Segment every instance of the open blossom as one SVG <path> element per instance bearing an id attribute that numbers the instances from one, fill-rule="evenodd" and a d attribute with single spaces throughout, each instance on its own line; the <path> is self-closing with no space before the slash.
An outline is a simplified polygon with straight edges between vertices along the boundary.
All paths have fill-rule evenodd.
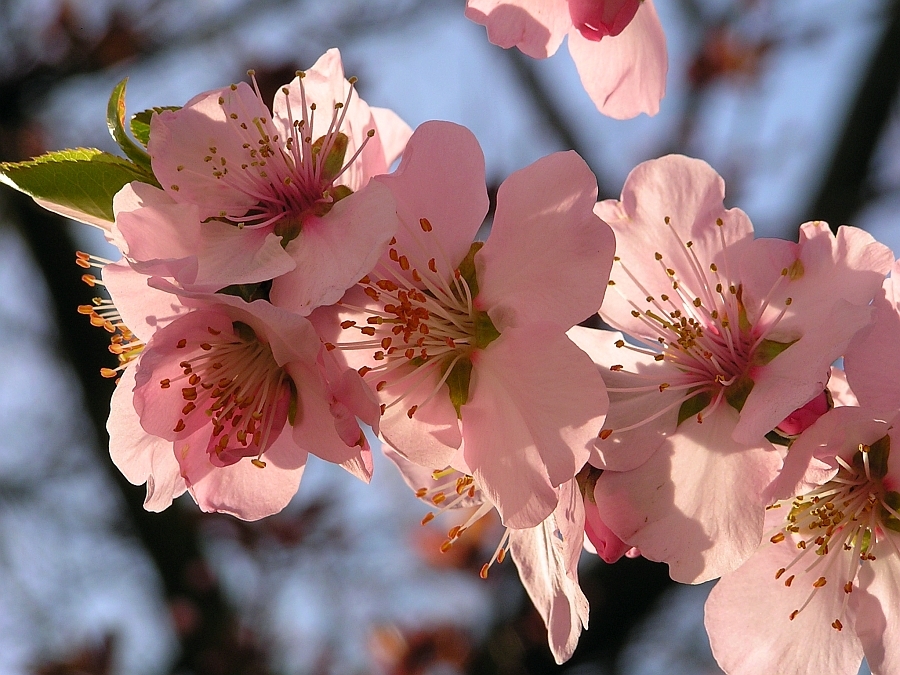
<path id="1" fill-rule="evenodd" d="M 183 287 L 212 292 L 228 285 L 274 280 L 271 300 L 304 315 L 317 305 L 333 302 L 375 263 L 396 228 L 396 213 L 389 193 L 383 186 L 368 182 L 373 175 L 386 172 L 405 144 L 411 130 L 390 111 L 370 107 L 357 96 L 352 82 L 345 79 L 339 53 L 330 49 L 314 66 L 277 91 L 271 113 L 255 86 L 242 83 L 200 94 L 179 110 L 159 112 L 152 117 L 148 147 L 153 170 L 163 189 L 141 184 L 126 186 L 114 202 L 116 225 L 126 256 L 141 272 L 173 278 Z"/>
<path id="2" fill-rule="evenodd" d="M 896 419 L 889 423 L 863 408 L 838 407 L 822 417 L 796 440 L 789 451 L 784 473 L 775 487 L 779 499 L 769 511 L 767 522 L 774 528 L 770 537 L 744 565 L 718 582 L 706 604 L 706 625 L 716 660 L 728 675 L 767 673 L 774 675 L 856 675 L 864 655 L 874 675 L 891 675 L 900 671 L 900 463 L 897 459 Z"/>
<path id="3" fill-rule="evenodd" d="M 106 284 L 123 320 L 130 323 L 141 344 L 133 363 L 124 368 L 112 402 L 109 423 L 112 459 L 131 482 L 148 482 L 147 507 L 159 511 L 186 488 L 204 510 L 226 512 L 251 521 L 282 509 L 297 490 L 309 452 L 341 465 L 365 480 L 371 473 L 370 455 L 354 414 L 370 418 L 360 397 L 365 391 L 356 373 L 348 371 L 359 382 L 356 390 L 330 367 L 315 331 L 307 320 L 262 301 L 247 303 L 235 297 L 216 295 L 179 296 L 168 287 L 162 291 L 146 286 L 146 278 L 121 263 L 104 268 Z M 377 406 L 370 400 L 368 404 L 377 417 Z"/>
<path id="4" fill-rule="evenodd" d="M 569 333 L 602 367 L 611 398 L 610 411 L 591 463 L 607 470 L 597 482 L 596 497 L 606 522 L 621 539 L 640 548 L 643 556 L 668 562 L 674 579 L 699 582 L 735 568 L 755 550 L 762 533 L 765 501 L 761 494 L 780 469 L 781 455 L 764 436 L 824 390 L 832 362 L 842 354 L 852 336 L 870 321 L 870 302 L 891 262 L 891 252 L 860 230 L 842 226 L 835 237 L 823 222 L 802 225 L 799 244 L 773 239 L 753 239 L 752 226 L 743 211 L 723 208 L 724 183 L 705 162 L 671 155 L 638 166 L 627 179 L 621 201 L 602 201 L 595 210 L 616 232 L 617 255 L 601 317 L 631 337 L 576 328 Z"/>
<path id="5" fill-rule="evenodd" d="M 486 27 L 489 41 L 504 48 L 517 47 L 524 53 L 535 58 L 545 58 L 555 53 L 567 35 L 569 49 L 585 88 L 600 112 L 616 119 L 632 118 L 643 112 L 655 116 L 665 91 L 667 59 L 665 38 L 652 0 L 467 0 L 466 17 Z"/>
<path id="6" fill-rule="evenodd" d="M 385 257 L 338 305 L 340 319 L 312 316 L 322 332 L 341 325 L 340 335 L 322 335 L 339 348 L 382 398 L 381 435 L 409 460 L 428 468 L 452 467 L 474 476 L 510 528 L 534 527 L 556 509 L 559 485 L 572 479 L 588 458 L 589 444 L 603 423 L 606 401 L 602 380 L 588 357 L 565 336 L 565 330 L 597 309 L 605 291 L 613 246 L 611 231 L 591 211 L 597 188 L 592 172 L 574 152 L 553 154 L 512 175 L 501 185 L 491 235 L 483 247 L 473 239 L 487 211 L 483 154 L 470 131 L 451 123 L 433 122 L 422 125 L 412 137 L 396 174 L 376 178 L 392 191 L 402 224 Z"/>
<path id="7" fill-rule="evenodd" d="M 558 504 L 553 513 L 534 527 L 518 529 L 506 528 L 492 557 L 482 568 L 481 577 L 487 578 L 491 565 L 504 562 L 508 551 L 516 566 L 521 580 L 547 628 L 549 646 L 557 663 L 561 664 L 570 658 L 576 647 L 582 630 L 588 627 L 589 609 L 587 600 L 579 586 L 577 568 L 584 536 L 585 514 L 581 493 L 574 479 L 560 485 Z M 453 509 L 471 509 L 468 519 L 450 529 L 441 550 L 446 551 L 477 521 L 495 509 L 494 505 L 488 500 L 473 476 L 450 469 L 432 472 L 406 459 L 386 444 L 383 451 L 397 466 L 404 479 L 417 495 L 440 513 Z M 435 513 L 429 512 L 422 521 L 424 525 L 434 519 Z"/>

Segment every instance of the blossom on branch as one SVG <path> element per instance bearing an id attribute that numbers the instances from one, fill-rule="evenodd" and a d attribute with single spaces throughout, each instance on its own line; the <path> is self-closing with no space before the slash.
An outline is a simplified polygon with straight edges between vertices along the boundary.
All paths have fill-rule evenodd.
<path id="1" fill-rule="evenodd" d="M 607 403 L 602 380 L 588 357 L 565 336 L 565 330 L 597 310 L 605 292 L 614 244 L 610 229 L 591 212 L 597 189 L 594 176 L 576 153 L 555 153 L 514 174 L 501 185 L 491 234 L 486 244 L 471 243 L 487 212 L 483 155 L 470 131 L 451 123 L 433 122 L 422 125 L 413 135 L 396 173 L 376 178 L 395 196 L 401 225 L 385 256 L 334 308 L 325 308 L 311 316 L 329 346 L 337 346 L 379 394 L 382 404 L 381 435 L 409 460 L 431 469 L 449 466 L 474 476 L 508 527 L 533 527 L 547 518 L 558 505 L 558 486 L 572 479 L 588 458 L 589 444 L 603 423 Z"/>
<path id="2" fill-rule="evenodd" d="M 611 398 L 610 412 L 591 463 L 606 470 L 597 482 L 596 497 L 605 521 L 622 540 L 638 547 L 647 558 L 668 561 L 673 579 L 697 583 L 736 568 L 756 549 L 762 535 L 766 488 L 781 468 L 781 454 L 765 437 L 788 417 L 824 391 L 832 362 L 841 356 L 854 334 L 871 320 L 870 302 L 892 261 L 890 251 L 861 230 L 843 226 L 835 236 L 823 222 L 802 225 L 799 244 L 773 239 L 754 239 L 750 221 L 741 210 L 723 208 L 724 182 L 705 162 L 672 155 L 640 164 L 628 177 L 620 200 L 601 202 L 595 210 L 616 232 L 617 253 L 601 317 L 628 336 L 575 329 L 569 333 L 601 365 Z"/>

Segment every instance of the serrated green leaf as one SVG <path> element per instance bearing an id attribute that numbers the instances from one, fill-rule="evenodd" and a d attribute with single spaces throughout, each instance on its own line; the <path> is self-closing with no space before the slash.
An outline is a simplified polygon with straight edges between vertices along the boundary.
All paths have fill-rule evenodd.
<path id="1" fill-rule="evenodd" d="M 159 113 L 166 111 L 177 111 L 182 108 L 178 106 L 164 106 L 153 108 L 139 112 L 133 115 L 130 124 L 131 132 L 135 139 L 145 147 L 148 145 L 150 136 L 150 122 L 153 115 Z"/>
<path id="2" fill-rule="evenodd" d="M 677 426 L 679 426 L 685 421 L 703 411 L 712 401 L 712 396 L 710 392 L 706 391 L 701 391 L 683 402 L 679 409 Z"/>
<path id="3" fill-rule="evenodd" d="M 49 210 L 102 227 L 101 221 L 114 221 L 112 205 L 113 196 L 126 184 L 133 181 L 147 182 L 147 175 L 133 164 L 124 159 L 97 149 L 80 148 L 49 153 L 25 162 L 13 163 L 0 163 L 0 181 L 32 197 Z"/>
<path id="4" fill-rule="evenodd" d="M 107 124 L 111 135 L 127 157 L 133 161 L 141 170 L 145 171 L 152 180 L 147 182 L 156 182 L 152 172 L 150 158 L 145 149 L 134 142 L 129 138 L 124 128 L 125 112 L 125 95 L 127 83 L 127 77 L 114 86 L 109 99 L 107 109 Z"/>

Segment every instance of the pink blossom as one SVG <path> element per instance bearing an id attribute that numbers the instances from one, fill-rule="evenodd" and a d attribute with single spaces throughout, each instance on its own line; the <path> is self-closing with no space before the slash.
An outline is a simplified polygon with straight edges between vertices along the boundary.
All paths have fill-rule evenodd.
<path id="1" fill-rule="evenodd" d="M 773 239 L 754 240 L 748 217 L 738 209 L 724 209 L 724 181 L 704 162 L 671 155 L 638 166 L 627 179 L 621 200 L 598 203 L 596 211 L 616 232 L 617 256 L 601 317 L 633 338 L 633 343 L 621 335 L 574 329 L 569 335 L 601 365 L 611 399 L 609 414 L 591 462 L 606 470 L 597 483 L 596 497 L 608 526 L 624 541 L 639 547 L 645 557 L 668 562 L 674 579 L 692 582 L 712 578 L 737 567 L 755 550 L 763 530 L 764 489 L 780 470 L 781 454 L 763 438 L 778 424 L 823 391 L 832 362 L 842 354 L 852 336 L 870 321 L 870 302 L 888 266 L 891 252 L 860 230 L 843 227 L 835 237 L 822 222 L 802 225 L 799 244 Z M 728 499 L 708 499 L 709 495 L 729 495 Z"/>
<path id="2" fill-rule="evenodd" d="M 357 96 L 352 82 L 345 80 L 339 52 L 333 49 L 276 94 L 271 114 L 255 86 L 244 83 L 199 94 L 178 111 L 166 111 L 153 115 L 148 146 L 153 170 L 164 190 L 132 184 L 118 200 L 116 222 L 127 243 L 126 255 L 146 273 L 172 277 L 183 286 L 199 290 L 217 290 L 225 285 L 251 283 L 276 278 L 271 294 L 272 300 L 304 315 L 317 305 L 333 302 L 375 263 L 396 228 L 396 214 L 389 194 L 383 186 L 368 181 L 374 175 L 387 171 L 409 137 L 409 128 L 390 111 L 370 107 Z"/>
<path id="3" fill-rule="evenodd" d="M 897 419 L 890 424 L 865 409 L 841 406 L 825 414 L 793 443 L 785 465 L 785 473 L 776 489 L 780 500 L 768 512 L 767 522 L 773 528 L 769 539 L 741 568 L 723 577 L 712 591 L 706 604 L 706 624 L 715 658 L 728 675 L 765 673 L 775 675 L 856 675 L 864 655 L 874 675 L 889 675 L 900 670 L 900 467 L 891 452 Z"/>
<path id="4" fill-rule="evenodd" d="M 607 405 L 602 380 L 588 357 L 565 336 L 565 330 L 597 309 L 605 291 L 613 244 L 610 230 L 591 211 L 597 184 L 587 165 L 573 152 L 553 154 L 512 175 L 500 188 L 492 232 L 485 245 L 471 243 L 487 212 L 483 155 L 470 131 L 450 123 L 430 122 L 415 131 L 396 174 L 377 178 L 394 194 L 401 222 L 396 239 L 374 270 L 339 302 L 337 320 L 327 311 L 313 318 L 326 340 L 337 346 L 377 391 L 382 401 L 381 434 L 409 460 L 429 468 L 452 467 L 474 476 L 510 528 L 535 527 L 556 509 L 559 486 L 573 478 L 588 457 L 588 445 L 602 424 Z M 344 330 L 334 335 L 339 320 Z"/>
<path id="5" fill-rule="evenodd" d="M 261 301 L 246 303 L 236 297 L 216 295 L 179 295 L 164 287 L 162 292 L 127 279 L 141 276 L 126 267 L 127 272 L 111 275 L 110 293 L 142 335 L 147 327 L 153 328 L 134 365 L 125 369 L 115 393 L 108 424 L 113 460 L 131 482 L 148 482 L 148 508 L 163 509 L 186 487 L 203 510 L 229 513 L 250 521 L 281 510 L 296 492 L 309 452 L 341 465 L 366 481 L 372 472 L 369 451 L 353 413 L 366 414 L 359 406 L 360 381 L 356 390 L 338 377 L 326 378 L 329 367 L 315 331 L 307 320 Z M 177 308 L 174 319 L 164 303 Z"/>
<path id="6" fill-rule="evenodd" d="M 533 527 L 517 529 L 506 528 L 499 544 L 490 561 L 483 566 L 480 576 L 487 578 L 491 565 L 504 561 L 508 550 L 517 568 L 520 578 L 548 630 L 549 646 L 557 663 L 561 664 L 570 658 L 576 647 L 582 630 L 588 627 L 589 609 L 587 600 L 579 586 L 577 568 L 583 541 L 585 516 L 583 499 L 574 479 L 559 486 L 558 506 L 545 520 Z M 448 531 L 442 550 L 447 551 L 477 521 L 495 509 L 473 477 L 451 469 L 431 472 L 409 461 L 385 444 L 384 452 L 397 466 L 406 481 L 419 497 L 443 513 L 452 509 L 471 509 L 468 518 Z M 423 520 L 423 524 L 431 521 L 435 514 L 429 513 Z"/>
<path id="7" fill-rule="evenodd" d="M 468 18 L 487 27 L 488 37 L 491 42 L 504 48 L 517 47 L 524 53 L 535 58 L 546 58 L 556 52 L 564 37 L 568 36 L 569 49 L 585 89 L 601 113 L 619 119 L 633 118 L 642 112 L 655 116 L 665 91 L 667 60 L 665 38 L 652 0 L 468 0 L 466 14 Z"/>

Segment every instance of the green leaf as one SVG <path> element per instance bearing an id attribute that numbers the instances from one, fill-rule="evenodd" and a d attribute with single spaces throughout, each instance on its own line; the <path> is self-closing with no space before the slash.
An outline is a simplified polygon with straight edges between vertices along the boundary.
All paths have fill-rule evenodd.
<path id="1" fill-rule="evenodd" d="M 145 149 L 132 141 L 128 136 L 124 128 L 125 112 L 125 94 L 127 83 L 127 77 L 114 87 L 109 98 L 107 109 L 107 124 L 111 135 L 127 157 L 133 161 L 137 166 L 147 174 L 151 181 L 145 181 L 156 183 L 151 166 L 150 158 Z"/>
<path id="2" fill-rule="evenodd" d="M 457 413 L 457 417 L 461 419 L 461 406 L 465 404 L 468 399 L 469 387 L 473 365 L 470 359 L 464 356 L 456 360 L 446 381 L 449 388 L 451 401 Z M 446 370 L 456 357 L 451 355 L 443 364 L 442 369 Z"/>
<path id="3" fill-rule="evenodd" d="M 767 339 L 763 339 L 754 352 L 752 360 L 752 365 L 757 366 L 763 366 L 768 364 L 780 354 L 798 341 L 799 339 L 788 342 L 780 342 Z"/>
<path id="4" fill-rule="evenodd" d="M 0 181 L 34 198 L 39 204 L 55 212 L 102 227 L 101 221 L 114 222 L 112 204 L 113 196 L 125 185 L 133 181 L 147 182 L 147 175 L 127 160 L 99 150 L 80 148 L 49 153 L 25 162 L 13 163 L 0 163 Z"/>
<path id="5" fill-rule="evenodd" d="M 684 401 L 679 409 L 677 426 L 679 426 L 685 421 L 696 415 L 709 406 L 712 401 L 712 396 L 710 392 L 706 391 L 701 391 L 685 401 Z"/>
<path id="6" fill-rule="evenodd" d="M 176 111 L 182 109 L 178 106 L 164 106 L 162 107 L 156 107 L 139 112 L 132 116 L 130 127 L 132 134 L 136 140 L 145 147 L 148 145 L 150 136 L 150 124 L 152 115 L 166 111 Z"/>

